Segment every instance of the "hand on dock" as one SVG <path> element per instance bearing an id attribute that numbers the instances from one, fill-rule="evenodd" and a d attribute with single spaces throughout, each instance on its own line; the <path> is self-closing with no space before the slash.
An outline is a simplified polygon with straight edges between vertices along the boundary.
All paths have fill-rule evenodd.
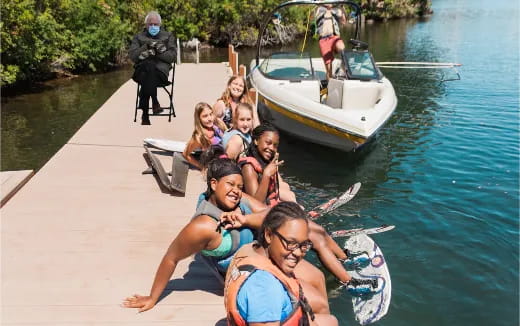
<path id="1" fill-rule="evenodd" d="M 155 306 L 156 302 L 152 297 L 148 296 L 142 296 L 137 294 L 133 294 L 135 295 L 128 297 L 122 302 L 122 306 L 128 308 L 139 308 L 138 311 L 140 313 L 151 309 Z"/>

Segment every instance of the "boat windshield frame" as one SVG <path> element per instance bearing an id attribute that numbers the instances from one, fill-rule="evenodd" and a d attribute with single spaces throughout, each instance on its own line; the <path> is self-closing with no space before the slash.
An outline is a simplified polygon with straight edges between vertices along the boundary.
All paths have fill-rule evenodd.
<path id="1" fill-rule="evenodd" d="M 312 61 L 312 58 L 309 52 L 289 51 L 285 52 L 276 52 L 263 59 L 261 64 L 258 67 L 259 72 L 265 77 L 269 79 L 278 80 L 288 80 L 293 82 L 297 82 L 307 80 L 317 80 L 316 76 Z M 276 76 L 276 74 L 271 74 L 267 68 L 265 67 L 269 65 L 270 60 L 283 59 L 288 59 L 288 60 L 301 58 L 303 61 L 308 60 L 309 64 L 308 69 L 301 67 L 299 68 L 305 69 L 307 73 L 305 76 L 302 76 L 303 73 L 301 73 L 297 76 L 286 75 Z M 297 68 L 299 67 L 287 65 L 289 66 L 280 66 L 281 69 L 292 68 L 290 67 Z"/>
<path id="2" fill-rule="evenodd" d="M 365 81 L 376 80 L 380 80 L 383 78 L 383 74 L 379 69 L 371 53 L 367 50 L 357 50 L 345 49 L 342 56 L 343 64 L 347 75 L 347 79 L 352 80 L 360 80 Z M 353 69 L 352 60 L 358 59 L 362 59 L 363 62 L 354 62 L 358 65 L 357 69 Z M 362 73 L 362 71 L 367 72 L 367 71 L 372 74 Z"/>
<path id="3" fill-rule="evenodd" d="M 358 39 L 361 26 L 361 19 L 360 21 L 361 10 L 360 6 L 356 3 L 351 1 L 343 0 L 320 0 L 322 1 L 314 0 L 292 0 L 283 3 L 279 5 L 275 8 L 267 15 L 263 24 L 262 24 L 258 34 L 257 43 L 256 66 L 260 66 L 260 56 L 262 39 L 267 27 L 275 13 L 282 8 L 289 6 L 298 5 L 306 5 L 317 6 L 326 4 L 339 5 L 347 5 L 354 10 L 354 16 L 356 20 L 355 26 L 354 39 Z"/>

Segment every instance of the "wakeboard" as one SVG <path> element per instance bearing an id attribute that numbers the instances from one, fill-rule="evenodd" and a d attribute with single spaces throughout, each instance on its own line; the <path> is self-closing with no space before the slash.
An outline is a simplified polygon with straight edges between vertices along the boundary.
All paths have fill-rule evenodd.
<path id="1" fill-rule="evenodd" d="M 188 163 L 179 152 L 173 152 L 172 159 L 171 181 L 161 162 L 157 156 L 150 149 L 148 145 L 144 145 L 146 152 L 151 164 L 151 169 L 147 169 L 143 174 L 155 173 L 164 187 L 172 192 L 177 192 L 185 195 L 189 167 Z"/>
<path id="2" fill-rule="evenodd" d="M 175 152 L 184 152 L 184 150 L 186 146 L 186 142 L 163 139 L 149 138 L 147 138 L 143 140 L 145 144 L 151 147 L 162 150 L 166 151 Z"/>
<path id="3" fill-rule="evenodd" d="M 354 198 L 358 192 L 361 187 L 361 183 L 357 182 L 346 190 L 341 196 L 335 197 L 324 203 L 316 207 L 307 213 L 308 217 L 314 220 L 332 211 L 345 204 Z"/>
<path id="4" fill-rule="evenodd" d="M 385 259 L 381 250 L 375 242 L 366 234 L 358 234 L 349 238 L 345 243 L 345 248 L 349 250 L 352 254 L 366 253 L 370 259 L 364 264 L 356 266 L 348 272 L 352 277 L 363 280 L 370 279 L 378 279 L 378 285 L 374 293 L 362 296 L 353 296 L 352 299 L 353 308 L 356 320 L 362 325 L 366 325 L 374 322 L 382 318 L 387 312 L 390 304 L 391 296 L 391 281 L 389 271 Z"/>
<path id="5" fill-rule="evenodd" d="M 392 230 L 396 227 L 393 225 L 381 225 L 380 227 L 370 228 L 358 228 L 346 230 L 339 230 L 331 232 L 330 231 L 330 235 L 332 238 L 343 237 L 350 237 L 359 234 L 376 234 Z"/>

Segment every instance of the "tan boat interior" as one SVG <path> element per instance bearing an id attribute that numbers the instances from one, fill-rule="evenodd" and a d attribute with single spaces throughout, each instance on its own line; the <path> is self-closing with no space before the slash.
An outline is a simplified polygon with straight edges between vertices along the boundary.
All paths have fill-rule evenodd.
<path id="1" fill-rule="evenodd" d="M 373 108 L 381 99 L 383 91 L 383 84 L 373 81 L 348 80 L 346 79 L 337 79 L 331 78 L 328 83 L 328 94 L 325 104 L 333 108 L 348 110 L 353 108 L 360 109 L 366 109 Z"/>

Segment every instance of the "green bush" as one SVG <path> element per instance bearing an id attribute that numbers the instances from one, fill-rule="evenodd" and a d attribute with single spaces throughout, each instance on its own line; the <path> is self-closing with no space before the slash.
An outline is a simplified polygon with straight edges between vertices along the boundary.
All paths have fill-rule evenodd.
<path id="1" fill-rule="evenodd" d="M 203 41 L 218 45 L 254 45 L 260 27 L 266 15 L 279 4 L 281 0 L 112 0 L 11 0 L 2 2 L 0 27 L 1 47 L 0 81 L 2 86 L 22 81 L 36 81 L 51 78 L 58 73 L 77 73 L 104 70 L 120 63 L 124 60 L 129 43 L 133 35 L 144 27 L 143 21 L 147 11 L 156 10 L 162 15 L 163 26 L 183 41 L 196 37 Z M 384 19 L 425 14 L 430 12 L 430 0 L 357 0 L 368 18 Z M 282 13 L 286 29 L 291 37 L 305 33 L 308 17 L 309 7 L 292 7 Z M 271 27 L 268 32 L 273 36 L 275 32 Z M 270 37 L 276 42 L 278 37 Z"/>
<path id="2" fill-rule="evenodd" d="M 68 42 L 67 32 L 61 24 L 54 17 L 50 8 L 45 8 L 40 11 L 36 8 L 35 1 L 14 1 L 3 3 L 1 9 L 2 22 L 0 35 L 2 40 L 1 49 L 2 65 L 8 69 L 2 68 L 2 86 L 16 81 L 30 79 L 36 76 L 48 77 L 50 73 L 50 64 L 55 60 L 60 57 L 63 52 L 63 48 Z"/>
<path id="3" fill-rule="evenodd" d="M 115 64 L 114 59 L 119 51 L 126 46 L 129 41 L 131 33 L 133 32 L 130 24 L 121 20 L 117 12 L 114 8 L 116 1 L 98 1 L 97 3 L 90 0 L 75 1 L 70 8 L 70 12 L 75 14 L 67 17 L 66 24 L 68 30 L 72 31 L 72 42 L 69 52 L 71 56 L 68 67 L 74 70 L 79 71 L 90 70 L 95 71 L 106 67 Z"/>

